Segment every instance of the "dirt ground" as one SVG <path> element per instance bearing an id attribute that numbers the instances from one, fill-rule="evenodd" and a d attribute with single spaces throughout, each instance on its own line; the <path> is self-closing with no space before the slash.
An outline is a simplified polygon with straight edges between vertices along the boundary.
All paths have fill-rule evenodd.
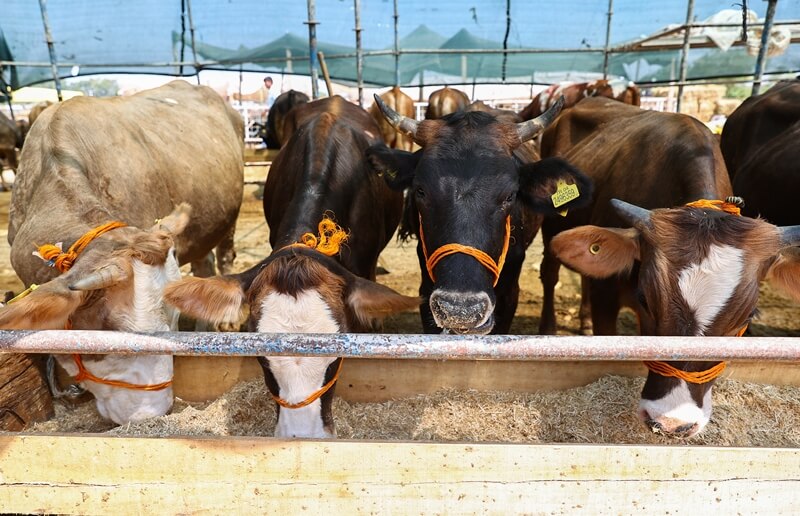
<path id="1" fill-rule="evenodd" d="M 261 200 L 257 196 L 259 185 L 253 184 L 266 178 L 267 168 L 263 166 L 250 166 L 245 171 L 246 184 L 235 239 L 237 257 L 234 266 L 236 271 L 246 270 L 269 254 L 268 229 L 264 218 Z M 750 334 L 757 336 L 800 336 L 800 306 L 782 293 L 764 284 L 759 302 L 760 316 L 750 327 Z M 529 249 L 521 278 L 521 298 L 512 329 L 513 334 L 537 334 L 541 308 L 542 289 L 538 274 L 542 253 L 541 239 L 537 238 Z M 381 255 L 381 265 L 390 272 L 377 278 L 379 282 L 407 295 L 416 295 L 420 280 L 420 270 L 415 251 L 416 241 L 402 242 L 393 239 Z M 580 282 L 577 274 L 562 268 L 559 284 L 556 291 L 556 305 L 559 334 L 579 334 L 579 321 L 577 315 L 579 307 Z M 0 294 L 7 290 L 19 292 L 23 287 L 10 265 L 7 239 L 8 211 L 11 192 L 0 192 Z M 418 333 L 422 331 L 418 313 L 402 313 L 386 322 L 384 331 L 391 333 Z M 618 326 L 621 334 L 636 335 L 635 316 L 626 310 L 621 315 Z"/>

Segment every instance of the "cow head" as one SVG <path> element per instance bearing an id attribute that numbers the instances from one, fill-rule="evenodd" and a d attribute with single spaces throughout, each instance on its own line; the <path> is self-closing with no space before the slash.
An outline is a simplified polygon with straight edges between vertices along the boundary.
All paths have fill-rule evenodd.
<path id="1" fill-rule="evenodd" d="M 193 317 L 214 322 L 239 322 L 244 304 L 250 304 L 248 324 L 249 330 L 265 333 L 329 333 L 362 331 L 391 313 L 411 309 L 419 305 L 419 298 L 403 296 L 386 287 L 353 275 L 335 260 L 312 249 L 297 246 L 285 248 L 275 253 L 254 268 L 241 274 L 201 279 L 189 277 L 168 286 L 165 292 L 166 300 Z M 275 436 L 321 438 L 336 437 L 331 410 L 336 375 L 342 359 L 331 357 L 273 357 L 258 357 L 264 371 L 266 385 L 280 406 Z M 328 383 L 329 387 L 317 399 L 312 396 L 321 392 Z"/>
<path id="2" fill-rule="evenodd" d="M 177 328 L 177 312 L 166 308 L 162 299 L 163 290 L 167 283 L 181 278 L 172 237 L 182 232 L 189 220 L 190 206 L 183 204 L 147 231 L 127 226 L 115 229 L 92 240 L 67 272 L 33 290 L 30 294 L 0 309 L 0 329 L 24 329 L 37 330 L 52 329 L 113 330 L 135 332 L 165 331 Z M 98 410 L 102 416 L 120 424 L 162 415 L 169 411 L 173 400 L 172 389 L 169 385 L 157 390 L 144 390 L 109 385 L 89 379 L 81 382 L 95 396 Z M 82 363 L 88 373 L 100 379 L 117 381 L 137 386 L 164 384 L 172 378 L 172 357 L 160 355 L 125 356 L 121 355 L 82 355 Z M 78 362 L 68 355 L 57 355 L 57 360 L 72 377 L 79 374 Z"/>
<path id="3" fill-rule="evenodd" d="M 611 203 L 622 218 L 634 226 L 629 229 L 621 229 L 584 226 L 560 233 L 551 242 L 551 250 L 566 265 L 590 277 L 602 278 L 629 273 L 638 261 L 638 312 L 643 334 L 669 336 L 730 336 L 739 334 L 755 314 L 760 281 L 766 278 L 796 297 L 800 297 L 800 257 L 795 246 L 800 243 L 800 225 L 781 229 L 762 220 L 736 216 L 714 209 L 691 207 L 648 210 L 614 199 Z M 653 429 L 667 433 L 691 436 L 701 431 L 710 419 L 712 381 L 700 383 L 662 375 L 651 370 L 645 383 L 639 408 L 640 418 Z M 711 370 L 718 362 L 666 362 L 670 366 L 688 373 Z"/>
<path id="4" fill-rule="evenodd" d="M 411 216 L 417 223 L 424 283 L 430 280 L 430 306 L 436 325 L 446 330 L 462 333 L 489 333 L 494 326 L 495 286 L 498 276 L 491 263 L 500 268 L 508 245 L 521 263 L 524 247 L 521 242 L 509 242 L 510 225 L 520 227 L 523 206 L 547 215 L 556 215 L 559 210 L 578 207 L 589 201 L 591 194 L 591 180 L 562 160 L 552 158 L 533 163 L 521 163 L 514 155 L 514 150 L 524 142 L 534 137 L 556 117 L 563 103 L 563 99 L 538 118 L 519 124 L 498 121 L 494 116 L 483 112 L 458 112 L 437 120 L 416 121 L 393 112 L 376 96 L 376 101 L 389 122 L 398 130 L 409 134 L 423 148 L 414 154 L 390 149 L 380 145 L 367 149 L 367 157 L 373 169 L 382 174 L 391 188 L 403 190 L 409 188 Z M 581 196 L 556 209 L 551 199 L 561 183 L 577 186 Z M 470 249 L 447 254 L 439 259 L 432 257 L 451 244 L 457 244 Z"/>

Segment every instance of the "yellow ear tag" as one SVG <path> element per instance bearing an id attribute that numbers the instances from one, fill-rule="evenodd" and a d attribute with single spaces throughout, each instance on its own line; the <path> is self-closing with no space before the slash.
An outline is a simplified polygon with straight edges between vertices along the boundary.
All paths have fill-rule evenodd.
<path id="1" fill-rule="evenodd" d="M 580 195 L 577 185 L 573 184 L 569 185 L 563 180 L 559 180 L 557 183 L 557 190 L 551 197 L 555 209 L 579 197 Z"/>

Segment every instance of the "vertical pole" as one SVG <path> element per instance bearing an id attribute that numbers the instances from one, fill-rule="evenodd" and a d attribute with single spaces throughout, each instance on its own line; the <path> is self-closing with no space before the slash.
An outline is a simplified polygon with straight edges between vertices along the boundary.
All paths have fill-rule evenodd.
<path id="1" fill-rule="evenodd" d="M 200 67 L 197 59 L 195 33 L 195 28 L 193 22 L 191 4 L 191 0 L 186 0 L 187 12 L 189 21 L 190 29 L 191 41 L 191 45 L 193 57 L 193 61 L 196 72 L 196 79 L 199 86 L 200 83 Z"/>
<path id="2" fill-rule="evenodd" d="M 290 48 L 286 48 L 285 50 L 286 54 L 286 58 L 287 62 L 286 67 L 286 73 L 291 74 L 293 73 L 293 65 L 292 52 Z M 282 92 L 283 90 L 283 85 L 282 87 Z"/>
<path id="3" fill-rule="evenodd" d="M 756 63 L 754 74 L 754 80 L 751 95 L 758 95 L 760 91 L 767 51 L 768 47 L 769 35 L 772 29 L 776 6 L 778 0 L 768 0 L 767 11 L 762 32 L 761 41 Z"/>
<path id="4" fill-rule="evenodd" d="M 604 51 L 603 74 L 603 78 L 608 79 L 609 56 L 610 44 L 611 33 L 611 29 L 613 14 L 613 0 L 609 0 L 608 4 L 606 33 Z"/>
<path id="5" fill-rule="evenodd" d="M 394 46 L 395 68 L 395 86 L 400 86 L 400 67 L 399 60 L 400 56 L 399 51 L 399 36 L 398 27 L 399 23 L 398 0 L 394 0 Z"/>
<path id="6" fill-rule="evenodd" d="M 363 107 L 363 52 L 361 42 L 361 30 L 362 32 L 360 15 L 361 9 L 361 4 L 360 0 L 354 0 L 355 22 L 356 46 L 356 68 L 357 76 L 358 98 L 359 106 Z"/>
<path id="7" fill-rule="evenodd" d="M 240 108 L 243 105 L 242 96 L 243 71 L 242 64 L 240 64 L 239 69 L 239 81 L 238 88 L 239 100 L 239 104 Z"/>
<path id="8" fill-rule="evenodd" d="M 185 37 L 186 25 L 185 21 L 186 15 L 186 0 L 181 0 L 181 35 L 180 50 L 179 59 L 180 63 L 178 71 L 178 76 L 183 76 L 183 70 L 184 66 L 183 64 L 185 57 Z"/>
<path id="9" fill-rule="evenodd" d="M 39 0 L 40 9 L 43 23 L 46 41 L 48 48 L 52 74 L 54 79 L 58 100 L 60 103 L 63 99 L 61 85 L 58 70 L 52 35 L 50 29 L 49 21 L 46 8 L 46 0 Z"/>
<path id="10" fill-rule="evenodd" d="M 688 0 L 687 5 L 687 12 L 684 33 L 683 47 L 681 53 L 680 70 L 676 109 L 679 114 L 681 112 L 683 91 L 684 91 L 684 82 L 686 81 L 688 68 L 688 56 L 690 49 L 690 38 L 693 18 L 694 0 Z"/>
<path id="11" fill-rule="evenodd" d="M 317 42 L 316 31 L 316 26 L 318 23 L 315 18 L 315 0 L 307 0 L 308 18 L 307 24 L 309 28 L 309 61 L 311 81 L 312 99 L 316 99 L 319 97 L 318 80 Z"/>
<path id="12" fill-rule="evenodd" d="M 504 49 L 502 62 L 501 73 L 501 80 L 504 84 L 506 82 L 506 78 L 507 62 L 508 55 L 506 51 L 508 47 L 508 38 L 510 33 L 511 15 L 511 0 L 507 0 L 506 7 L 506 28 L 504 37 L 503 42 L 503 49 Z M 474 97 L 474 82 L 473 84 L 473 99 Z"/>

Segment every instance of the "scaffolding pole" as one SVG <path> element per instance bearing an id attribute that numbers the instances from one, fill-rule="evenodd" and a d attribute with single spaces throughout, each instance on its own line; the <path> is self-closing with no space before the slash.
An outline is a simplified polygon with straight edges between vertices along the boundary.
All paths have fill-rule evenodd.
<path id="1" fill-rule="evenodd" d="M 361 36 L 362 29 L 361 24 L 361 4 L 360 0 L 354 0 L 355 31 L 356 47 L 356 70 L 358 94 L 358 100 L 359 106 L 363 108 L 363 55 Z"/>
<path id="2" fill-rule="evenodd" d="M 50 28 L 49 20 L 46 7 L 46 0 L 39 0 L 39 2 L 44 29 L 45 37 L 48 48 L 51 69 L 55 84 L 57 94 L 57 98 L 60 103 L 63 100 L 61 84 L 59 76 L 53 40 Z"/>
<path id="3" fill-rule="evenodd" d="M 400 61 L 399 38 L 399 21 L 398 0 L 394 0 L 394 47 L 395 69 L 395 86 L 400 87 L 400 66 L 399 59 Z"/>
<path id="4" fill-rule="evenodd" d="M 191 4 L 191 0 L 186 0 L 187 11 L 189 22 L 191 41 L 191 46 L 192 50 L 194 67 L 196 72 L 196 79 L 199 86 L 200 83 L 200 66 L 197 58 L 195 36 L 195 27 L 193 21 Z"/>
<path id="5" fill-rule="evenodd" d="M 319 23 L 316 21 L 315 8 L 315 0 L 307 0 L 308 19 L 306 23 L 309 30 L 309 61 L 312 95 L 312 99 L 319 98 L 318 76 L 317 45 L 316 27 Z"/>
<path id="6" fill-rule="evenodd" d="M 606 33 L 604 50 L 603 55 L 604 55 L 603 68 L 603 78 L 608 79 L 609 55 L 610 51 L 611 29 L 613 14 L 613 0 L 609 0 L 608 4 L 607 21 Z"/>
<path id="7" fill-rule="evenodd" d="M 778 0 L 768 0 L 768 4 L 765 19 L 764 26 L 762 30 L 761 41 L 755 67 L 753 84 L 751 94 L 754 96 L 759 94 L 761 85 L 768 46 L 769 37 L 773 24 L 774 17 Z"/>
<path id="8" fill-rule="evenodd" d="M 687 5 L 686 24 L 685 22 L 683 45 L 681 55 L 678 92 L 677 95 L 676 112 L 681 113 L 682 99 L 688 68 L 688 56 L 691 44 L 690 37 L 694 15 L 694 0 L 688 0 Z"/>

